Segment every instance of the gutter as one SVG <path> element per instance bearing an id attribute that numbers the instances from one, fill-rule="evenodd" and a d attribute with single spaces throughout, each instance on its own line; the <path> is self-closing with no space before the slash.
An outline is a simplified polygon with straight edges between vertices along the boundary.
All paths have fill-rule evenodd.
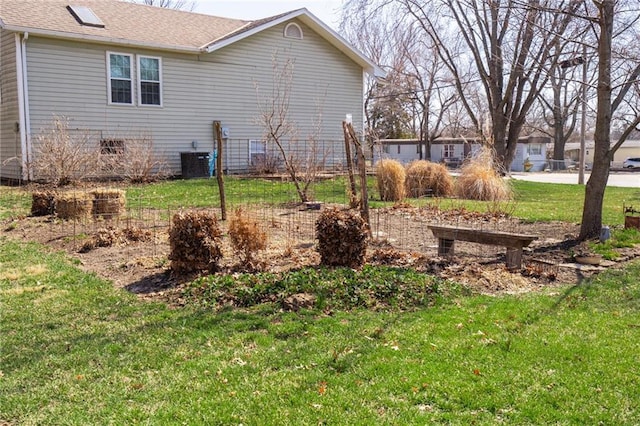
<path id="1" fill-rule="evenodd" d="M 22 36 L 16 32 L 15 37 L 17 84 L 18 106 L 19 121 L 18 121 L 21 146 L 21 176 L 23 180 L 31 180 L 33 176 L 30 165 L 32 154 L 28 94 L 27 73 L 26 50 L 26 42 L 29 36 L 29 32 L 25 32 Z"/>

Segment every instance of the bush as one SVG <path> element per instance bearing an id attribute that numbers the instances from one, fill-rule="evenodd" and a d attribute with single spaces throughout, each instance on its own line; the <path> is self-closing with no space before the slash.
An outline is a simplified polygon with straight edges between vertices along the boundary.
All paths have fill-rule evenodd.
<path id="1" fill-rule="evenodd" d="M 452 195 L 454 187 L 453 179 L 444 165 L 422 160 L 417 160 L 412 162 L 407 166 L 405 184 L 407 194 L 411 197 L 416 198 L 431 195 L 438 197 L 444 197 Z"/>
<path id="2" fill-rule="evenodd" d="M 367 226 L 365 222 L 359 214 L 351 210 L 340 210 L 334 208 L 328 209 L 321 213 L 316 223 L 316 237 L 318 241 L 317 249 L 321 257 L 321 264 L 331 266 L 341 266 L 358 267 L 363 264 L 367 243 Z"/>
<path id="3" fill-rule="evenodd" d="M 73 131 L 69 129 L 69 119 L 62 117 L 54 117 L 51 128 L 44 130 L 35 137 L 34 150 L 34 157 L 31 165 L 35 179 L 57 186 L 63 186 L 95 175 L 99 168 L 99 152 L 97 147 L 91 143 L 90 134 L 86 131 Z"/>
<path id="4" fill-rule="evenodd" d="M 132 183 L 148 183 L 163 179 L 170 175 L 170 171 L 165 157 L 157 153 L 154 148 L 153 141 L 150 136 L 143 135 L 127 135 L 114 137 L 110 140 L 118 144 L 106 152 L 101 153 L 100 159 L 103 175 L 120 178 Z"/>
<path id="5" fill-rule="evenodd" d="M 88 193 L 81 191 L 71 191 L 60 193 L 55 197 L 55 209 L 58 217 L 62 219 L 85 219 L 91 214 L 93 207 L 93 198 Z"/>
<path id="6" fill-rule="evenodd" d="M 510 185 L 502 177 L 495 167 L 494 156 L 492 149 L 484 147 L 478 154 L 471 159 L 461 168 L 460 173 L 455 183 L 455 193 L 458 197 L 467 199 L 485 201 L 499 201 L 510 200 L 512 197 L 512 191 Z"/>
<path id="7" fill-rule="evenodd" d="M 231 240 L 231 244 L 234 250 L 240 257 L 242 262 L 250 265 L 253 261 L 254 256 L 257 252 L 266 248 L 267 239 L 267 235 L 264 231 L 260 230 L 258 223 L 254 220 L 246 216 L 241 208 L 235 211 L 234 215 L 230 220 L 228 233 Z"/>
<path id="8" fill-rule="evenodd" d="M 220 239 L 222 234 L 215 215 L 207 212 L 182 212 L 174 215 L 171 228 L 169 233 L 171 269 L 177 272 L 193 272 L 206 270 L 212 272 L 218 271 L 218 262 L 222 257 L 220 246 Z"/>
<path id="9" fill-rule="evenodd" d="M 383 159 L 376 164 L 376 174 L 378 190 L 382 201 L 401 201 L 405 196 L 405 170 L 401 163 L 395 160 Z"/>

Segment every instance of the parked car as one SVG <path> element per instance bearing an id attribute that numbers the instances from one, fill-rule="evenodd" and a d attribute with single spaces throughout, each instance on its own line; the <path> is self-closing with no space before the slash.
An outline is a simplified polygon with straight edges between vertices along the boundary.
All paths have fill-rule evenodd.
<path id="1" fill-rule="evenodd" d="M 623 163 L 623 167 L 626 168 L 640 168 L 640 157 L 635 157 L 637 158 L 627 158 Z"/>

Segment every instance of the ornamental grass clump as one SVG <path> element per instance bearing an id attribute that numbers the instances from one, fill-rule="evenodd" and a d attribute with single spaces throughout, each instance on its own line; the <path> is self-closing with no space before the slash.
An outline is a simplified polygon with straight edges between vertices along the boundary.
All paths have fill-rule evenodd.
<path id="1" fill-rule="evenodd" d="M 364 260 L 367 244 L 367 227 L 366 223 L 358 213 L 352 210 L 339 210 L 335 208 L 331 208 L 326 210 L 321 214 L 316 222 L 316 237 L 318 241 L 317 249 L 321 257 L 321 264 L 329 266 L 339 266 L 358 267 L 362 266 Z"/>
<path id="2" fill-rule="evenodd" d="M 220 242 L 222 234 L 215 215 L 207 212 L 181 212 L 174 215 L 171 228 L 169 234 L 171 269 L 177 272 L 192 272 L 205 271 L 214 272 L 218 270 L 218 263 L 222 256 L 222 252 L 220 248 Z"/>
<path id="3" fill-rule="evenodd" d="M 235 212 L 229 223 L 229 227 L 228 232 L 234 252 L 239 256 L 242 263 L 249 265 L 253 263 L 255 256 L 259 251 L 266 249 L 267 243 L 267 233 L 261 230 L 257 221 L 247 216 L 243 210 L 239 207 Z"/>
<path id="4" fill-rule="evenodd" d="M 401 201 L 405 196 L 405 170 L 401 163 L 395 160 L 388 159 L 384 159 L 376 162 L 376 169 L 377 187 L 382 201 Z"/>
<path id="5" fill-rule="evenodd" d="M 494 154 L 491 149 L 484 147 L 460 169 L 460 174 L 455 182 L 455 193 L 458 197 L 466 199 L 484 201 L 504 201 L 512 199 L 512 190 L 509 184 L 501 175 L 495 167 Z"/>
<path id="6" fill-rule="evenodd" d="M 407 166 L 405 184 L 407 196 L 415 198 L 431 195 L 437 197 L 446 197 L 453 194 L 454 187 L 454 183 L 453 179 L 444 165 L 423 160 L 417 160 L 412 162 Z"/>

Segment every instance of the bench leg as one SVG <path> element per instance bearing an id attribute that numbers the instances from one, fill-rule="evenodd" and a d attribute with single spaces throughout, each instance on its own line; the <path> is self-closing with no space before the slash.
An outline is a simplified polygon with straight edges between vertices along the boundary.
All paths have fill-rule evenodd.
<path id="1" fill-rule="evenodd" d="M 452 240 L 440 238 L 438 240 L 438 256 L 444 257 L 447 256 L 452 256 L 454 253 L 454 246 L 455 240 Z"/>
<path id="2" fill-rule="evenodd" d="M 506 257 L 506 265 L 508 270 L 517 270 L 521 269 L 523 252 L 522 248 L 507 248 Z"/>

